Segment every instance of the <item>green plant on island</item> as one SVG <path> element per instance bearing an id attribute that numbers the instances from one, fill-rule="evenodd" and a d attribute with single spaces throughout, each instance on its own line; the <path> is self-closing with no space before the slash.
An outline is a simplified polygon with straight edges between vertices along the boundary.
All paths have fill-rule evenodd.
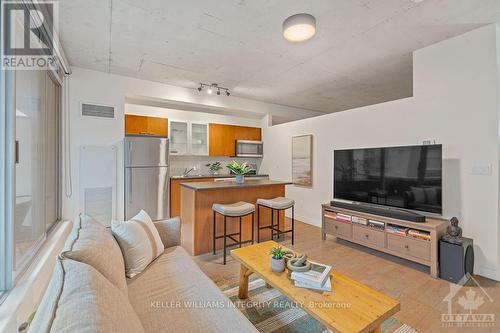
<path id="1" fill-rule="evenodd" d="M 251 169 L 247 164 L 247 162 L 240 164 L 235 161 L 232 162 L 225 166 L 235 174 L 238 175 L 244 175 L 248 173 Z"/>
<path id="2" fill-rule="evenodd" d="M 279 260 L 283 259 L 286 253 L 286 251 L 280 246 L 276 247 L 274 247 L 270 250 L 270 254 L 271 254 L 273 259 L 278 260 Z"/>

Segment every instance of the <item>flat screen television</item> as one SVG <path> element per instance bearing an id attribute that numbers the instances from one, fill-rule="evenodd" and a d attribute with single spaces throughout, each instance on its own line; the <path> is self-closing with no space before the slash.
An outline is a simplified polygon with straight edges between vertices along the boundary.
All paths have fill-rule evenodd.
<path id="1" fill-rule="evenodd" d="M 386 206 L 438 214 L 442 215 L 442 145 L 421 145 L 417 146 L 409 146 L 357 149 L 334 150 L 334 198 L 338 199 Z"/>

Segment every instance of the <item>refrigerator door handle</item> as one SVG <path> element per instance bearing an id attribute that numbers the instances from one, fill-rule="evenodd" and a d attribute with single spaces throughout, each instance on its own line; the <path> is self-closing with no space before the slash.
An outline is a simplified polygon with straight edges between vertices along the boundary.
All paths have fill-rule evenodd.
<path id="1" fill-rule="evenodd" d="M 132 168 L 129 168 L 128 177 L 128 202 L 131 203 L 132 203 L 132 170 L 133 172 Z"/>

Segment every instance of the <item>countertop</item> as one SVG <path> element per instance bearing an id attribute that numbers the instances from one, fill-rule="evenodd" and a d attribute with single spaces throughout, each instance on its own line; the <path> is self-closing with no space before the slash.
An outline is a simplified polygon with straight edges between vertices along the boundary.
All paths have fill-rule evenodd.
<path id="1" fill-rule="evenodd" d="M 245 179 L 245 182 L 242 184 L 238 184 L 234 181 L 205 182 L 197 182 L 181 183 L 180 185 L 188 188 L 194 190 L 210 190 L 214 189 L 235 188 L 244 188 L 265 186 L 278 185 L 287 185 L 292 184 L 291 182 L 270 180 L 257 180 Z"/>
<path id="2" fill-rule="evenodd" d="M 233 178 L 236 176 L 233 174 L 219 174 L 215 175 L 211 174 L 206 174 L 202 175 L 192 174 L 194 175 L 183 176 L 179 175 L 169 177 L 172 179 L 187 179 L 208 178 Z M 269 177 L 269 175 L 265 174 L 247 175 L 249 174 L 245 175 L 245 178 L 258 177 Z"/>

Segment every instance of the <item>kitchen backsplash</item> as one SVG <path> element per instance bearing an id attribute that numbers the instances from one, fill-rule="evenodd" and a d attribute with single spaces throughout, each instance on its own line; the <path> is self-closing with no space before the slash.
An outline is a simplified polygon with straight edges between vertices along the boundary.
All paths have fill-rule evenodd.
<path id="1" fill-rule="evenodd" d="M 219 174 L 229 174 L 229 170 L 225 166 L 229 163 L 233 161 L 237 161 L 238 163 L 242 163 L 246 161 L 249 163 L 253 163 L 257 165 L 257 174 L 261 164 L 261 159 L 257 158 L 218 157 L 202 156 L 188 156 L 170 155 L 170 176 L 178 176 L 183 174 L 186 167 L 188 170 L 193 167 L 196 167 L 196 171 L 194 170 L 189 173 L 192 175 L 203 174 L 201 175 L 209 174 L 209 168 L 205 165 L 208 163 L 212 163 L 217 161 L 221 162 L 223 169 L 219 171 Z"/>

